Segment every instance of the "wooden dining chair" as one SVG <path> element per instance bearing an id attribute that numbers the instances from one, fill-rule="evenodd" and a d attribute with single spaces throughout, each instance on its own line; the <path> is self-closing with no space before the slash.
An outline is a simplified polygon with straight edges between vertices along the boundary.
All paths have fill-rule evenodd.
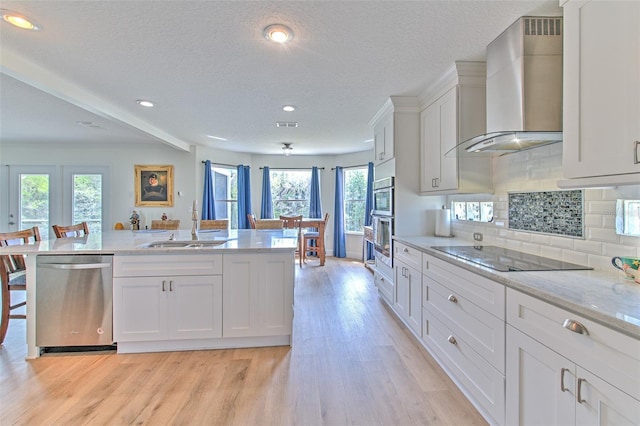
<path id="1" fill-rule="evenodd" d="M 298 244 L 295 253 L 298 257 L 300 266 L 302 267 L 303 259 L 301 253 L 301 249 L 303 241 L 302 238 L 302 228 L 301 226 L 303 217 L 302 215 L 296 216 L 286 216 L 280 215 L 279 217 L 283 222 L 283 227 L 287 229 L 298 229 Z"/>
<path id="2" fill-rule="evenodd" d="M 53 230 L 55 234 L 56 238 L 61 238 L 80 237 L 89 234 L 89 231 L 87 222 L 82 222 L 77 224 L 68 226 L 56 225 L 52 225 Z"/>
<path id="3" fill-rule="evenodd" d="M 305 261 L 308 254 L 315 254 L 320 260 L 320 265 L 324 266 L 325 263 L 326 251 L 324 239 L 324 234 L 329 217 L 329 213 L 326 213 L 323 221 L 319 223 L 320 226 L 317 231 L 308 231 L 302 234 L 302 247 L 301 252 L 303 261 Z"/>
<path id="4" fill-rule="evenodd" d="M 203 230 L 212 230 L 210 229 L 217 230 L 215 229 L 222 230 L 227 230 L 229 225 L 229 219 L 221 219 L 217 220 L 213 219 L 214 220 L 200 220 L 200 229 Z"/>
<path id="5" fill-rule="evenodd" d="M 255 229 L 283 229 L 283 220 L 277 219 L 256 219 L 255 224 Z"/>
<path id="6" fill-rule="evenodd" d="M 0 278 L 2 301 L 2 314 L 0 324 L 0 344 L 2 344 L 6 335 L 10 319 L 26 319 L 26 314 L 11 314 L 11 311 L 26 305 L 26 300 L 11 305 L 11 291 L 21 291 L 26 292 L 26 270 L 23 255 L 0 255 Z M 19 244 L 28 244 L 34 242 L 41 241 L 39 230 L 37 226 L 29 229 L 14 232 L 0 233 L 0 247 L 4 247 Z"/>
<path id="7" fill-rule="evenodd" d="M 251 229 L 256 229 L 256 219 L 255 215 L 250 213 L 251 214 L 247 214 L 248 219 L 250 226 Z"/>
<path id="8" fill-rule="evenodd" d="M 152 220 L 151 229 L 179 230 L 177 229 L 179 229 L 180 221 L 181 220 Z"/>

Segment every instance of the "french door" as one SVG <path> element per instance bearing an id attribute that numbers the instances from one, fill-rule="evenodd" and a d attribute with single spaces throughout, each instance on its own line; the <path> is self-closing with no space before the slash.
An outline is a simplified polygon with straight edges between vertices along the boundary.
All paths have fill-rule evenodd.
<path id="1" fill-rule="evenodd" d="M 8 205 L 7 213 L 8 221 L 0 229 L 12 231 L 38 226 L 43 239 L 53 238 L 51 225 L 56 224 L 67 225 L 84 221 L 88 221 L 90 232 L 100 232 L 104 229 L 109 229 L 108 202 L 108 168 L 102 167 L 68 166 L 16 166 L 10 165 L 8 169 Z"/>

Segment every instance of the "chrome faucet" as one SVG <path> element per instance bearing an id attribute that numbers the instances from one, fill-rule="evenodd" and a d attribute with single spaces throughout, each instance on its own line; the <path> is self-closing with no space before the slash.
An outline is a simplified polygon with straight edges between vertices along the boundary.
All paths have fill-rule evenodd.
<path id="1" fill-rule="evenodd" d="M 169 240 L 171 241 L 175 240 L 175 234 L 173 233 L 172 232 L 169 236 Z"/>

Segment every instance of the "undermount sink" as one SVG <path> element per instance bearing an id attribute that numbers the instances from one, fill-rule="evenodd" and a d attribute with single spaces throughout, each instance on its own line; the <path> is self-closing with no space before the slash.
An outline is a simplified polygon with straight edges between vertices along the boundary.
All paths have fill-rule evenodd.
<path id="1" fill-rule="evenodd" d="M 217 246 L 228 242 L 225 240 L 191 241 L 183 241 L 169 240 L 167 241 L 158 241 L 142 244 L 141 247 L 146 248 L 204 248 Z"/>

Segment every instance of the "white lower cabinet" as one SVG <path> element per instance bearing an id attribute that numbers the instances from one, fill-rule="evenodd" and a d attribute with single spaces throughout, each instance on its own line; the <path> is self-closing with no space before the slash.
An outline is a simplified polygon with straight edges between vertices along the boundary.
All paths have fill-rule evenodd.
<path id="1" fill-rule="evenodd" d="M 114 293 L 118 300 L 114 302 L 114 340 L 118 342 L 137 341 L 150 341 L 170 339 L 214 338 L 222 336 L 222 276 L 167 276 L 165 277 L 136 277 L 114 278 Z"/>
<path id="2" fill-rule="evenodd" d="M 294 252 L 255 252 L 242 254 L 177 254 L 114 256 L 114 340 L 118 343 L 118 353 L 125 353 L 287 345 L 291 344 L 294 282 Z"/>
<path id="3" fill-rule="evenodd" d="M 507 294 L 507 354 L 506 421 L 510 425 L 638 425 L 640 421 L 640 340 L 621 334 L 557 307 L 509 288 Z"/>
<path id="4" fill-rule="evenodd" d="M 401 318 L 413 331 L 418 336 L 422 337 L 422 289 L 421 272 L 403 263 L 402 261 L 396 260 L 395 267 L 395 277 L 396 297 L 394 309 Z"/>
<path id="5" fill-rule="evenodd" d="M 504 286 L 429 255 L 423 253 L 422 281 L 423 285 L 423 340 L 427 348 L 463 391 L 493 424 L 504 424 L 505 400 L 504 350 L 505 346 L 504 297 Z"/>
<path id="6" fill-rule="evenodd" d="M 224 290 L 223 297 L 223 337 L 242 337 L 257 336 L 290 335 L 292 331 L 294 266 L 294 260 L 290 254 L 280 254 L 264 253 L 259 255 L 253 254 L 236 254 L 224 255 L 223 267 L 224 271 L 223 286 Z"/>
<path id="7" fill-rule="evenodd" d="M 113 305 L 114 331 L 114 339 L 117 343 L 168 340 L 217 338 L 222 336 L 222 256 L 190 256 L 151 255 L 147 256 L 114 256 L 114 301 Z"/>

